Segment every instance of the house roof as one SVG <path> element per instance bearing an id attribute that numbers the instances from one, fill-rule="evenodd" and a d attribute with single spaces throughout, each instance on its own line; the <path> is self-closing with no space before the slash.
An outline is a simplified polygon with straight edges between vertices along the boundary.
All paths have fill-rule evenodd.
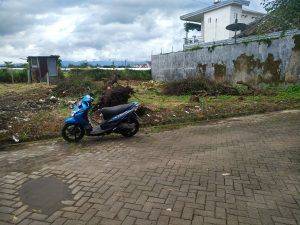
<path id="1" fill-rule="evenodd" d="M 180 18 L 181 20 L 190 21 L 199 21 L 200 18 L 203 18 L 204 13 L 218 9 L 226 6 L 234 4 L 237 5 L 244 5 L 249 6 L 250 2 L 245 0 L 225 0 L 227 1 L 222 1 L 220 2 L 210 6 L 203 9 L 192 12 L 181 16 Z"/>

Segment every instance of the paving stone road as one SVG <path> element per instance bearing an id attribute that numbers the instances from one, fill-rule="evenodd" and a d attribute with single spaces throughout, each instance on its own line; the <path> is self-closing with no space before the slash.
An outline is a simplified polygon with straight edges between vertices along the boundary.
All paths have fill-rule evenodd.
<path id="1" fill-rule="evenodd" d="M 162 225 L 239 224 L 265 224 L 269 225 L 292 224 L 300 224 L 300 110 L 228 119 L 154 134 L 140 134 L 131 139 L 125 139 L 119 136 L 86 139 L 79 145 L 71 145 L 59 140 L 54 140 L 17 145 L 0 152 L 0 224 L 50 224 L 79 225 L 83 224 Z M 57 178 L 68 186 L 72 196 L 60 202 L 61 206 L 55 212 L 45 213 L 40 209 L 25 204 L 21 193 L 30 194 L 23 190 L 24 184 L 48 178 Z M 60 190 L 48 190 L 54 192 Z"/>

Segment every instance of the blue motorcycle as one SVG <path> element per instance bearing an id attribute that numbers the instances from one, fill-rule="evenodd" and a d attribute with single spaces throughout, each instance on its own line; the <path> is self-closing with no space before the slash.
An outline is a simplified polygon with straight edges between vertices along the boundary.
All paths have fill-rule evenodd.
<path id="1" fill-rule="evenodd" d="M 92 108 L 92 103 L 94 99 L 89 95 L 85 95 L 82 99 L 73 106 L 71 117 L 65 119 L 65 124 L 62 130 L 62 136 L 66 141 L 71 142 L 79 142 L 85 135 L 90 136 L 100 136 L 112 133 L 117 133 L 121 134 L 126 137 L 132 137 L 138 132 L 139 128 L 138 115 L 137 117 L 136 111 L 140 105 L 137 102 L 111 107 L 102 108 L 101 111 L 104 121 L 99 125 L 95 127 L 92 126 L 89 120 L 88 115 L 89 110 Z"/>

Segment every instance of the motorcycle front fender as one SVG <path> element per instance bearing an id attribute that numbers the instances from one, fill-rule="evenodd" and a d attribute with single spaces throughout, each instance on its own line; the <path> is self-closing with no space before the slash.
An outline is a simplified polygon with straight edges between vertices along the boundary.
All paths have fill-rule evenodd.
<path id="1" fill-rule="evenodd" d="M 79 122 L 76 118 L 72 117 L 68 117 L 70 118 L 66 118 L 65 121 L 66 124 L 79 124 Z"/>
<path id="2" fill-rule="evenodd" d="M 74 117 L 69 117 L 65 119 L 65 124 L 68 124 L 79 125 L 86 128 L 88 126 L 90 126 L 89 121 L 84 119 L 80 117 L 76 117 L 76 116 Z"/>

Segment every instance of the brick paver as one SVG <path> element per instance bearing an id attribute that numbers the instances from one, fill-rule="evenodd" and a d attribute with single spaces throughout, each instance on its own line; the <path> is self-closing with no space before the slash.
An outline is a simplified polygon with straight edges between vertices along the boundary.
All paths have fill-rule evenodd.
<path id="1" fill-rule="evenodd" d="M 87 139 L 78 145 L 70 145 L 59 140 L 24 144 L 0 153 L 0 225 L 5 224 L 104 224 L 168 225 L 233 224 L 300 224 L 300 111 L 291 111 L 230 119 L 154 134 L 140 134 L 131 139 L 111 136 L 100 139 Z M 22 202 L 19 195 L 19 190 L 25 181 L 48 176 L 55 176 L 65 182 L 71 190 L 73 198 L 62 202 L 64 207 L 50 215 L 45 215 L 37 209 L 32 209 Z"/>

